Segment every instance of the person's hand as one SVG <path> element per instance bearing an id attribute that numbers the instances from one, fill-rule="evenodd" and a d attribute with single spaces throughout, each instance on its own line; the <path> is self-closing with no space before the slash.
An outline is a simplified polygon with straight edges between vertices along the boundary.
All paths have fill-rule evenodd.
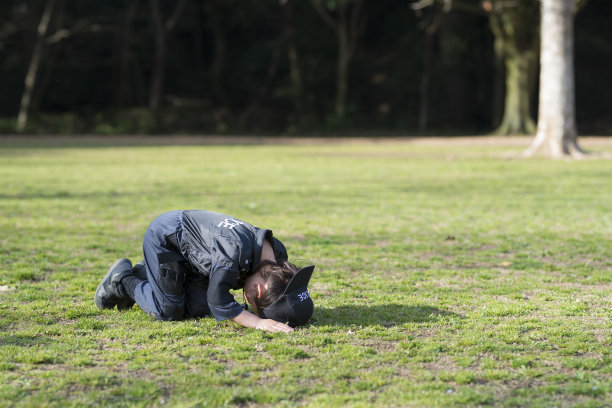
<path id="1" fill-rule="evenodd" d="M 287 333 L 295 330 L 293 328 L 283 323 L 276 321 L 272 319 L 261 319 L 257 324 L 256 329 L 263 330 L 271 332 L 283 332 Z"/>
<path id="2" fill-rule="evenodd" d="M 243 326 L 271 332 L 283 332 L 288 333 L 294 331 L 293 328 L 283 323 L 270 319 L 262 319 L 255 315 L 245 310 L 242 310 L 241 313 L 230 319 L 233 321 Z"/>

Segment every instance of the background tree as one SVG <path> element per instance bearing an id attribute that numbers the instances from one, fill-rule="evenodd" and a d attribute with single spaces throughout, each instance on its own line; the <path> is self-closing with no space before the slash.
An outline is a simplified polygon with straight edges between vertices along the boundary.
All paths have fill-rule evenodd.
<path id="1" fill-rule="evenodd" d="M 225 73 L 227 68 L 228 40 L 228 22 L 227 13 L 224 9 L 224 4 L 218 0 L 204 1 L 205 12 L 208 18 L 207 23 L 212 35 L 211 44 L 211 48 L 213 53 L 210 59 L 209 79 L 210 83 L 210 87 L 219 106 L 223 109 L 229 107 L 229 99 L 225 84 Z"/>
<path id="2" fill-rule="evenodd" d="M 124 108 L 135 102 L 132 97 L 131 86 L 132 78 L 132 74 L 134 70 L 133 64 L 136 62 L 133 56 L 132 49 L 134 39 L 133 30 L 134 21 L 139 5 L 139 0 L 131 0 L 126 2 L 122 15 L 118 20 L 116 26 L 116 47 L 114 81 L 114 98 L 115 108 L 119 109 Z"/>
<path id="3" fill-rule="evenodd" d="M 174 29 L 179 18 L 185 6 L 185 0 L 179 0 L 174 7 L 171 17 L 165 21 L 159 0 L 149 0 L 151 15 L 152 27 L 154 32 L 155 44 L 155 52 L 152 71 L 149 102 L 149 106 L 157 128 L 159 128 L 162 122 L 160 109 L 163 101 L 163 96 L 166 66 L 167 42 L 167 35 Z"/>
<path id="4" fill-rule="evenodd" d="M 367 0 L 317 1 L 319 12 L 310 1 L 205 0 L 183 0 L 184 11 L 174 24 L 170 23 L 179 3 L 165 0 L 53 0 L 55 4 L 43 40 L 37 33 L 48 0 L 13 0 L 0 3 L 0 133 L 14 132 L 19 111 L 27 112 L 27 131 L 37 133 L 144 133 L 153 130 L 154 118 L 172 133 L 351 133 L 410 134 L 414 132 L 488 134 L 504 115 L 496 111 L 504 103 L 506 62 L 502 45 L 507 37 L 492 35 L 491 18 L 503 18 L 524 0 L 418 0 L 437 5 L 423 9 L 419 18 L 411 7 L 416 0 Z M 576 18 L 576 117 L 578 132 L 608 134 L 612 131 L 612 119 L 607 108 L 612 105 L 612 76 L 612 46 L 604 39 L 612 37 L 612 1 L 592 0 Z M 528 86 L 515 87 L 522 94 L 530 87 L 532 106 L 536 103 L 537 76 L 530 74 Z M 522 16 L 519 22 L 505 18 L 506 30 L 522 30 Z M 32 59 L 38 38 L 40 57 Z M 528 70 L 535 72 L 538 65 L 536 60 Z M 444 13 L 445 5 L 451 4 L 452 12 Z M 332 26 L 344 29 L 327 29 L 325 18 Z M 535 106 L 529 108 L 534 116 Z"/>
<path id="5" fill-rule="evenodd" d="M 505 94 L 503 116 L 496 133 L 505 135 L 514 134 L 532 134 L 535 130 L 535 124 L 531 116 L 531 98 L 534 88 L 537 65 L 539 17 L 539 3 L 532 0 L 487 0 L 482 2 L 482 7 L 488 14 L 491 30 L 495 38 L 495 46 L 496 58 L 503 60 L 505 69 Z"/>
<path id="6" fill-rule="evenodd" d="M 50 22 L 55 8 L 56 0 L 47 0 L 38 25 L 36 38 L 28 70 L 24 81 L 25 85 L 20 105 L 16 128 L 17 132 L 23 132 L 27 123 L 31 102 L 37 79 L 39 70 L 43 56 L 45 41 Z"/>
<path id="7" fill-rule="evenodd" d="M 418 128 L 420 132 L 426 131 L 428 126 L 429 110 L 429 102 L 430 82 L 432 74 L 432 68 L 434 49 L 434 40 L 442 22 L 443 16 L 451 10 L 453 1 L 449 0 L 438 1 L 434 0 L 421 0 L 412 4 L 412 9 L 416 11 L 417 15 L 422 15 L 422 10 L 426 7 L 432 7 L 428 17 L 422 21 L 421 28 L 424 32 L 424 40 L 423 65 L 420 78 L 419 97 L 419 109 Z"/>
<path id="8" fill-rule="evenodd" d="M 541 32 L 541 57 L 538 127 L 536 137 L 527 152 L 528 155 L 540 153 L 556 158 L 566 155 L 573 156 L 579 156 L 584 153 L 577 143 L 577 136 L 575 108 L 574 49 L 574 15 L 576 0 L 541 0 L 542 27 Z"/>
<path id="9" fill-rule="evenodd" d="M 289 73 L 291 84 L 291 93 L 293 96 L 294 107 L 297 118 L 297 122 L 301 121 L 304 113 L 303 78 L 302 70 L 300 60 L 300 56 L 297 45 L 296 36 L 296 18 L 294 8 L 294 1 L 286 0 L 280 0 L 280 4 L 283 8 L 284 35 L 287 43 L 287 54 L 289 66 Z"/>
<path id="10" fill-rule="evenodd" d="M 362 14 L 364 0 L 333 0 L 324 2 L 321 0 L 310 0 L 313 7 L 322 20 L 335 31 L 337 38 L 338 51 L 337 64 L 336 95 L 335 110 L 336 118 L 341 121 L 345 119 L 349 77 L 349 67 L 354 55 L 356 48 L 358 39 L 365 29 L 366 21 Z M 335 12 L 335 17 L 332 16 L 331 12 Z"/>
<path id="11" fill-rule="evenodd" d="M 531 116 L 531 102 L 536 83 L 535 78 L 537 70 L 538 7 L 536 2 L 529 0 L 484 0 L 479 6 L 472 1 L 442 0 L 419 0 L 411 5 L 417 11 L 430 6 L 431 23 L 425 25 L 426 29 L 424 59 L 424 68 L 421 77 L 421 101 L 426 101 L 420 105 L 419 129 L 424 130 L 427 119 L 427 90 L 429 79 L 427 67 L 431 64 L 431 45 L 432 39 L 439 26 L 441 11 L 447 12 L 452 9 L 466 11 L 477 14 L 485 13 L 488 17 L 490 29 L 494 36 L 494 87 L 491 111 L 496 134 L 527 134 L 535 132 L 535 124 Z"/>

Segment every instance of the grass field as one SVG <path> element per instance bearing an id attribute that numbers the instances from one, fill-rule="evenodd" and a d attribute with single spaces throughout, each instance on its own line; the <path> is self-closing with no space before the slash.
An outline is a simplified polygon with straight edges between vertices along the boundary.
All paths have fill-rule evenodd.
<path id="1" fill-rule="evenodd" d="M 354 406 L 569 406 L 604 407 L 612 404 L 612 160 L 555 161 L 511 158 L 525 146 L 520 142 L 413 141 L 310 143 L 295 145 L 198 145 L 198 139 L 176 146 L 156 145 L 156 139 L 134 140 L 117 147 L 101 140 L 28 141 L 0 140 L 0 406 L 30 407 L 101 406 L 281 406 L 335 407 Z M 135 307 L 127 312 L 97 310 L 92 300 L 97 284 L 117 257 L 141 260 L 141 240 L 147 224 L 163 211 L 194 208 L 216 210 L 274 230 L 298 265 L 317 264 L 310 288 L 316 307 L 311 325 L 290 334 L 270 334 L 211 319 L 159 323 Z M 592 148 L 612 153 L 612 142 Z"/>

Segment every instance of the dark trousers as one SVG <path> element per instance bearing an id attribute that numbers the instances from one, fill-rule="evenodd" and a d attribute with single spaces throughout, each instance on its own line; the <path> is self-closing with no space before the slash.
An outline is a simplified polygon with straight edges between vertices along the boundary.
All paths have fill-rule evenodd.
<path id="1" fill-rule="evenodd" d="M 143 250 L 146 267 L 147 279 L 136 286 L 134 293 L 134 299 L 140 308 L 147 313 L 160 320 L 180 320 L 186 317 L 202 317 L 211 313 L 207 302 L 207 279 L 194 272 L 187 273 L 183 294 L 173 295 L 165 293 L 160 289 L 158 281 L 159 277 L 159 267 L 158 254 L 170 252 L 179 253 L 178 249 L 168 242 L 166 237 L 175 233 L 180 238 L 182 232 L 181 221 L 182 211 L 171 211 L 156 218 L 146 230 L 143 242 Z"/>

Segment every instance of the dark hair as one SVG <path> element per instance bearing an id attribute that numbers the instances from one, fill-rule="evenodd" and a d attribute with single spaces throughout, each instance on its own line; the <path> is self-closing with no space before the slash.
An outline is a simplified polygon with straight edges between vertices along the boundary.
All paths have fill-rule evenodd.
<path id="1" fill-rule="evenodd" d="M 258 266 L 255 273 L 259 273 L 261 277 L 267 285 L 267 290 L 261 297 L 257 297 L 257 293 L 250 293 L 249 295 L 254 302 L 258 314 L 264 309 L 276 301 L 281 295 L 297 271 L 297 267 L 291 263 L 287 261 L 276 262 L 268 260 L 263 260 Z"/>

